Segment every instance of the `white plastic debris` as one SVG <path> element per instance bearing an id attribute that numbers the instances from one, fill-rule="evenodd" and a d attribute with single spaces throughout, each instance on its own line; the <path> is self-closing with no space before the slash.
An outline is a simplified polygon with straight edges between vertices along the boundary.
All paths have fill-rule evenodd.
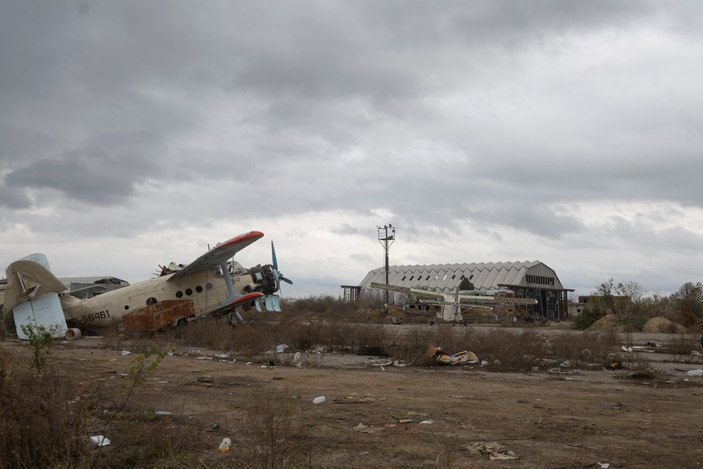
<path id="1" fill-rule="evenodd" d="M 281 353 L 285 352 L 286 349 L 290 347 L 289 346 L 285 344 L 280 344 L 276 346 L 275 349 L 277 353 Z"/>
<path id="2" fill-rule="evenodd" d="M 173 413 L 168 411 L 160 411 L 160 410 L 154 412 L 154 415 L 159 417 L 164 416 L 169 416 L 173 415 Z"/>
<path id="3" fill-rule="evenodd" d="M 621 350 L 628 353 L 632 353 L 633 349 L 632 347 L 621 346 Z"/>
<path id="4" fill-rule="evenodd" d="M 123 356 L 130 355 L 131 353 L 131 352 L 127 350 L 123 350 L 122 352 L 121 350 L 121 355 Z"/>
<path id="5" fill-rule="evenodd" d="M 695 377 L 703 377 L 703 369 L 695 369 L 693 370 L 689 370 L 687 373 L 688 376 Z"/>
<path id="6" fill-rule="evenodd" d="M 424 425 L 428 425 L 433 424 L 433 420 L 423 420 L 419 422 L 419 424 Z"/>
<path id="7" fill-rule="evenodd" d="M 318 405 L 323 403 L 326 401 L 326 397 L 324 396 L 318 396 L 313 399 L 312 403 Z"/>
<path id="8" fill-rule="evenodd" d="M 225 437 L 221 442 L 219 445 L 219 452 L 223 454 L 224 454 L 230 451 L 231 447 L 231 443 L 232 443 L 230 438 Z"/>
<path id="9" fill-rule="evenodd" d="M 94 436 L 91 436 L 90 439 L 91 442 L 99 447 L 101 447 L 110 445 L 111 441 L 106 437 L 102 435 L 98 435 Z"/>

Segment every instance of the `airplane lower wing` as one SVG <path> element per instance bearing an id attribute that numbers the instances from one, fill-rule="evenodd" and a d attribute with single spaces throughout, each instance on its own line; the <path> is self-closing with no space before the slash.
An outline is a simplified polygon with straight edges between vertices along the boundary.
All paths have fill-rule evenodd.
<path id="1" fill-rule="evenodd" d="M 248 303 L 252 303 L 256 300 L 264 296 L 262 292 L 254 292 L 238 297 L 232 299 L 224 303 L 219 307 L 214 310 L 206 314 L 210 315 L 221 314 L 226 314 L 235 310 L 236 307 L 244 305 Z"/>

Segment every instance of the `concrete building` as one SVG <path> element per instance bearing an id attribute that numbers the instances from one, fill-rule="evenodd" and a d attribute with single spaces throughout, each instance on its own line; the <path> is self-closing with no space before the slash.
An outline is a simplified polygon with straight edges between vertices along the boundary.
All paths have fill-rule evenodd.
<path id="1" fill-rule="evenodd" d="M 475 263 L 422 265 L 389 266 L 389 284 L 403 287 L 424 289 L 438 292 L 449 293 L 459 290 L 475 290 L 479 293 L 491 294 L 492 292 L 510 290 L 514 292 L 516 297 L 536 299 L 537 305 L 527 307 L 529 315 L 535 319 L 564 320 L 568 314 L 568 293 L 574 290 L 564 288 L 554 270 L 539 261 Z M 385 267 L 380 267 L 369 272 L 360 284 L 362 295 L 379 295 L 383 291 L 369 286 L 372 282 L 385 284 Z M 399 301 L 399 294 L 393 292 L 390 299 L 391 303 Z"/>

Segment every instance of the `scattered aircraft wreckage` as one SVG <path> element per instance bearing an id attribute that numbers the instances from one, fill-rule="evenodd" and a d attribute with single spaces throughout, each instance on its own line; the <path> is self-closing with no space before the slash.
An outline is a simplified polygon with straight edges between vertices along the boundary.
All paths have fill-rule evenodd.
<path id="1" fill-rule="evenodd" d="M 505 290 L 485 292 L 479 292 L 475 290 L 457 290 L 451 293 L 435 292 L 427 290 L 412 288 L 389 284 L 390 285 L 372 282 L 371 287 L 405 294 L 408 300 L 403 307 L 403 311 L 413 314 L 425 315 L 433 319 L 438 319 L 449 322 L 457 322 L 466 323 L 470 322 L 469 316 L 477 311 L 494 312 L 501 309 L 500 314 L 493 315 L 498 318 L 507 313 L 515 313 L 514 307 L 533 305 L 538 303 L 536 299 L 515 297 L 512 291 Z M 396 316 L 392 316 L 393 322 L 401 322 Z"/>
<path id="2" fill-rule="evenodd" d="M 80 336 L 80 328 L 96 328 L 118 325 L 128 332 L 152 332 L 166 328 L 182 326 L 193 320 L 209 316 L 225 316 L 233 323 L 244 323 L 238 309 L 256 308 L 261 311 L 281 311 L 279 298 L 280 282 L 293 283 L 279 271 L 274 247 L 272 242 L 272 264 L 245 269 L 237 262 L 231 260 L 235 254 L 264 236 L 263 232 L 251 231 L 219 244 L 188 265 L 171 265 L 162 268 L 157 277 L 130 285 L 93 292 L 98 294 L 79 296 L 50 272 L 47 257 L 43 254 L 33 254 L 10 264 L 6 270 L 7 282 L 5 287 L 4 312 L 14 318 L 17 335 L 20 339 L 28 339 L 27 327 L 44 327 L 56 337 L 74 338 Z"/>

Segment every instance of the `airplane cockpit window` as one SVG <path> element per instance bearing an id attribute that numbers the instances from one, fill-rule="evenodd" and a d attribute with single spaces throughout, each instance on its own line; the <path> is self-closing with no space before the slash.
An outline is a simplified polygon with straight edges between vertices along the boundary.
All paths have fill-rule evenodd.
<path id="1" fill-rule="evenodd" d="M 146 300 L 146 304 L 147 306 L 156 304 L 157 302 L 156 298 L 152 297 L 150 297 Z"/>
<path id="2" fill-rule="evenodd" d="M 228 266 L 230 273 L 237 274 L 242 274 L 246 273 L 246 269 L 238 262 L 233 260 L 228 262 Z"/>
<path id="3" fill-rule="evenodd" d="M 217 267 L 214 267 L 212 272 L 215 277 L 218 278 L 223 278 L 223 274 L 222 270 L 220 266 L 215 266 Z"/>

